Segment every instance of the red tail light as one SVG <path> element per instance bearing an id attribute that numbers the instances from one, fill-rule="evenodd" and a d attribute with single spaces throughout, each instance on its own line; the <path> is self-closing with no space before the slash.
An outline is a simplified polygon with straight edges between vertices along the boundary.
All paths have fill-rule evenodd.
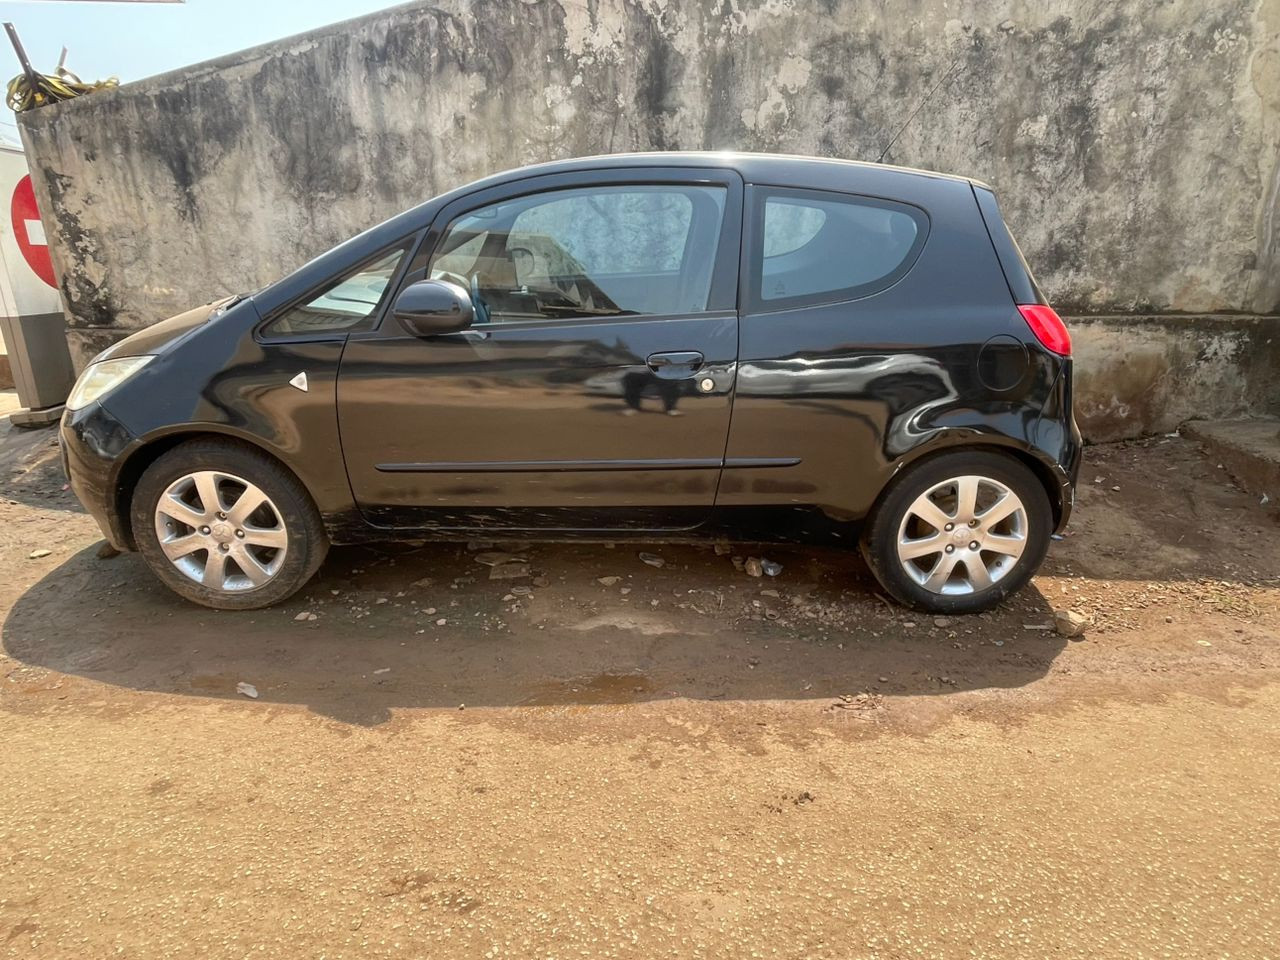
<path id="1" fill-rule="evenodd" d="M 1071 340 L 1069 332 L 1060 317 L 1050 306 L 1042 304 L 1018 304 L 1018 309 L 1039 342 L 1047 349 L 1056 354 L 1066 357 L 1071 355 Z"/>

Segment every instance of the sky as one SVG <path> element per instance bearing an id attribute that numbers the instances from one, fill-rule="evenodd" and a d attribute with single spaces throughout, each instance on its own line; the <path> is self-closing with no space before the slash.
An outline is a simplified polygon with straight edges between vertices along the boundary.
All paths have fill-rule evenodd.
<path id="1" fill-rule="evenodd" d="M 52 74 L 63 46 L 68 48 L 67 67 L 86 81 L 115 76 L 124 83 L 399 4 L 400 0 L 188 0 L 182 3 L 148 2 L 113 2 L 109 0 L 0 0 L 0 20 L 14 23 L 34 69 Z M 0 35 L 1 85 L 21 70 L 6 36 Z M 16 140 L 16 128 L 8 111 L 0 108 L 0 136 L 11 142 Z"/>

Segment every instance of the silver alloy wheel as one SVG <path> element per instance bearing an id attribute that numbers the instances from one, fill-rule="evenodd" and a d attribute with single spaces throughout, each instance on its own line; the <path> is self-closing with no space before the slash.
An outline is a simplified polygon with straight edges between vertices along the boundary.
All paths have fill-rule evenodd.
<path id="1" fill-rule="evenodd" d="M 970 475 L 944 480 L 919 496 L 906 511 L 898 532 L 897 555 L 904 570 L 918 585 L 936 594 L 965 595 L 983 591 L 1012 572 L 1027 545 L 1029 525 L 1026 509 L 1016 494 L 1007 485 L 990 478 Z"/>
<path id="2" fill-rule="evenodd" d="M 264 586 L 278 573 L 284 561 L 289 539 L 281 513 L 262 489 L 238 477 L 223 472 L 206 470 L 187 474 L 170 484 L 156 503 L 154 517 L 157 542 L 174 567 L 190 579 L 210 589 L 225 592 L 249 591 Z"/>

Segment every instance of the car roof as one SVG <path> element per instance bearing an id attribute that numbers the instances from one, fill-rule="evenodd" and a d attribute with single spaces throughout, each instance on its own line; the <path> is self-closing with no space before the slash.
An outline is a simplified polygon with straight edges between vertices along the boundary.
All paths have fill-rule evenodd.
<path id="1" fill-rule="evenodd" d="M 793 181 L 799 186 L 806 182 L 806 170 L 817 167 L 842 166 L 874 176 L 873 171 L 883 171 L 886 176 L 907 175 L 985 185 L 968 177 L 894 165 L 836 158 L 730 151 L 676 151 L 670 152 L 643 152 L 587 156 L 541 163 L 512 169 L 472 182 L 449 193 L 470 192 L 478 187 L 495 186 L 529 177 L 578 171 L 644 167 L 687 167 L 730 168 L 738 171 L 747 182 L 785 183 Z"/>

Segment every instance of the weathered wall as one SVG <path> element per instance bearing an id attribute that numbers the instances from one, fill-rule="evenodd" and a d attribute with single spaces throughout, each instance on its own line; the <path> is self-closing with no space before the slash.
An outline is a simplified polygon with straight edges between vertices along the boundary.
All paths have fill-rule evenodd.
<path id="1" fill-rule="evenodd" d="M 63 287 L 76 356 L 82 361 L 107 340 L 214 295 L 253 289 L 356 231 L 434 193 L 494 170 L 550 158 L 637 149 L 725 148 L 817 154 L 875 160 L 892 139 L 887 161 L 972 175 L 996 185 L 1016 234 L 1050 297 L 1070 313 L 1280 311 L 1280 0 L 564 0 L 453 0 L 445 6 L 412 5 L 24 115 L 23 131 Z"/>
<path id="2" fill-rule="evenodd" d="M 1075 358 L 1075 412 L 1083 434 L 1092 441 L 1114 440 L 1146 433 L 1167 433 L 1189 419 L 1228 419 L 1263 413 L 1280 413 L 1280 318 L 1244 317 L 1112 317 L 1071 318 L 1070 322 Z"/>

